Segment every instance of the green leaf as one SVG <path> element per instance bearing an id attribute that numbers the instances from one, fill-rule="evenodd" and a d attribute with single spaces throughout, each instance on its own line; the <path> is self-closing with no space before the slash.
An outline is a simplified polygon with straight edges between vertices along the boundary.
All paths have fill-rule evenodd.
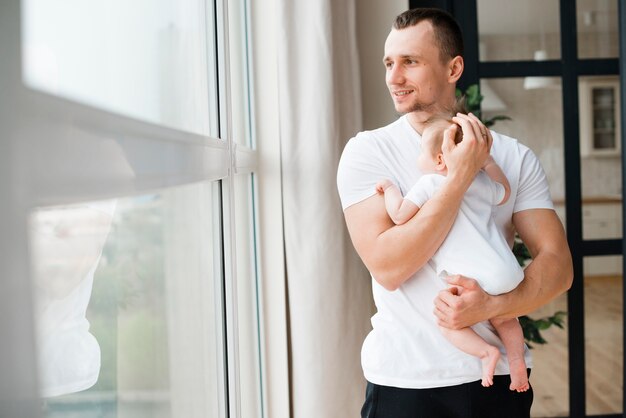
<path id="1" fill-rule="evenodd" d="M 493 117 L 485 120 L 482 122 L 484 123 L 486 127 L 490 127 L 494 125 L 496 121 L 505 120 L 513 120 L 509 117 L 504 115 L 497 115 Z"/>
<path id="2" fill-rule="evenodd" d="M 518 318 L 523 331 L 524 337 L 530 349 L 533 346 L 529 343 L 546 344 L 547 342 L 539 332 L 546 329 L 553 325 L 563 329 L 563 320 L 567 313 L 563 311 L 559 311 L 552 315 L 553 316 L 538 319 L 534 319 L 528 316 L 522 316 Z"/>
<path id="3" fill-rule="evenodd" d="M 549 328 L 552 324 L 549 320 L 545 319 L 540 319 L 536 321 L 536 327 L 540 330 L 544 330 Z"/>

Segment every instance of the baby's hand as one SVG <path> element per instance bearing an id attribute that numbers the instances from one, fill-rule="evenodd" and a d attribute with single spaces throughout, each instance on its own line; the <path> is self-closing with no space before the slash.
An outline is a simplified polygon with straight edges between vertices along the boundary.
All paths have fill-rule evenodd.
<path id="1" fill-rule="evenodd" d="M 389 187 L 393 185 L 393 184 L 389 179 L 385 179 L 380 181 L 376 184 L 376 189 L 379 194 L 384 194 L 385 190 Z"/>

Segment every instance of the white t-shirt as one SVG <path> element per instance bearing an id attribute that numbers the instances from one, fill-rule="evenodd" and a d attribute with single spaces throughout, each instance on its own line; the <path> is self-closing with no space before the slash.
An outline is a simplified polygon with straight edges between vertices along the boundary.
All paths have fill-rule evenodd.
<path id="1" fill-rule="evenodd" d="M 456 218 L 446 238 L 429 262 L 439 277 L 457 274 L 476 279 L 482 288 L 489 294 L 496 295 L 511 291 L 520 283 L 524 276 L 523 272 L 505 239 L 498 229 L 491 214 L 504 197 L 505 191 L 502 185 L 491 180 L 485 172 L 480 171 L 465 193 Z M 422 176 L 404 197 L 420 207 L 446 182 L 446 177 L 438 174 L 427 174 Z"/>
<path id="2" fill-rule="evenodd" d="M 433 302 L 438 292 L 446 287 L 430 264 L 428 263 L 395 291 L 387 291 L 372 278 L 373 297 L 378 311 L 371 319 L 373 328 L 364 342 L 361 357 L 365 378 L 372 383 L 405 388 L 423 388 L 449 386 L 479 380 L 482 369 L 480 359 L 460 351 L 443 337 L 436 323 L 433 311 Z M 339 193 L 344 209 L 376 194 L 375 185 L 380 179 L 389 178 L 397 184 L 404 196 L 423 174 L 415 167 L 420 150 L 420 136 L 409 124 L 404 116 L 387 126 L 373 131 L 361 132 L 349 141 L 344 150 L 339 164 L 337 180 Z M 514 139 L 492 132 L 494 139 L 491 153 L 504 172 L 511 185 L 511 196 L 505 204 L 496 208 L 493 214 L 496 224 L 509 244 L 513 244 L 514 232 L 512 213 L 535 208 L 553 208 L 545 175 L 534 153 Z M 503 345 L 489 322 L 475 324 L 472 328 L 490 344 L 500 347 L 502 356 L 496 367 L 496 374 L 508 374 L 509 370 Z M 531 367 L 530 355 L 526 349 L 526 364 Z"/>

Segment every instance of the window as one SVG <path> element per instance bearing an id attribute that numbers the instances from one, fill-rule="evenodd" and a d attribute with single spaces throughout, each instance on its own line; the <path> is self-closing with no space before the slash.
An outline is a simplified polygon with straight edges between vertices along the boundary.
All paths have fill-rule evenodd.
<path id="1" fill-rule="evenodd" d="M 23 77 L 28 87 L 150 122 L 204 135 L 217 135 L 215 119 L 217 88 L 215 73 L 215 56 L 211 54 L 212 37 L 214 32 L 211 5 L 202 0 L 179 2 L 171 0 L 125 2 L 120 0 L 108 1 L 65 1 L 23 0 L 22 20 L 24 26 L 22 46 L 24 68 Z"/>
<path id="2" fill-rule="evenodd" d="M 221 294 L 220 281 L 210 280 L 221 277 L 216 249 L 221 244 L 214 240 L 214 221 L 220 210 L 212 204 L 220 187 L 214 183 L 195 183 L 134 197 L 35 209 L 30 218 L 39 373 L 44 417 L 54 417 L 72 413 L 82 417 L 109 416 L 220 416 L 221 371 L 224 367 Z"/>
<path id="3" fill-rule="evenodd" d="M 0 416 L 91 417 L 263 417 L 263 405 L 256 246 L 258 232 L 255 220 L 256 160 L 251 123 L 247 4 L 246 0 L 160 0 L 156 2 L 10 0 L 0 5 L 0 86 L 9 86 L 0 99 L 0 131 L 3 136 L 0 191 L 9 199 L 0 216 L 6 235 L 2 242 L 2 273 L 7 279 L 0 282 L 0 303 L 18 320 L 0 322 L 3 344 L 0 360 L 3 392 L 16 401 L 0 405 Z"/>

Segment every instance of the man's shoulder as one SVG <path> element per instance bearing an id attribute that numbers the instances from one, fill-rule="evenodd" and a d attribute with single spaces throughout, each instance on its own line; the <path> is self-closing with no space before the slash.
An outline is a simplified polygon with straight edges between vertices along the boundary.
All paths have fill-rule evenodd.
<path id="1" fill-rule="evenodd" d="M 527 146 L 522 143 L 517 139 L 495 131 L 491 130 L 492 138 L 493 136 L 492 152 L 497 159 L 498 155 L 502 156 L 506 155 L 511 156 L 516 156 L 523 159 L 524 154 L 531 150 Z"/>
<path id="2" fill-rule="evenodd" d="M 496 131 L 490 130 L 493 138 L 493 146 L 511 147 L 515 147 L 520 143 L 517 139 L 506 135 Z"/>
<path id="3" fill-rule="evenodd" d="M 356 142 L 360 144 L 368 144 L 379 142 L 387 142 L 400 135 L 406 135 L 403 117 L 401 117 L 387 125 L 375 129 L 358 132 L 354 137 L 350 139 L 349 143 Z"/>

